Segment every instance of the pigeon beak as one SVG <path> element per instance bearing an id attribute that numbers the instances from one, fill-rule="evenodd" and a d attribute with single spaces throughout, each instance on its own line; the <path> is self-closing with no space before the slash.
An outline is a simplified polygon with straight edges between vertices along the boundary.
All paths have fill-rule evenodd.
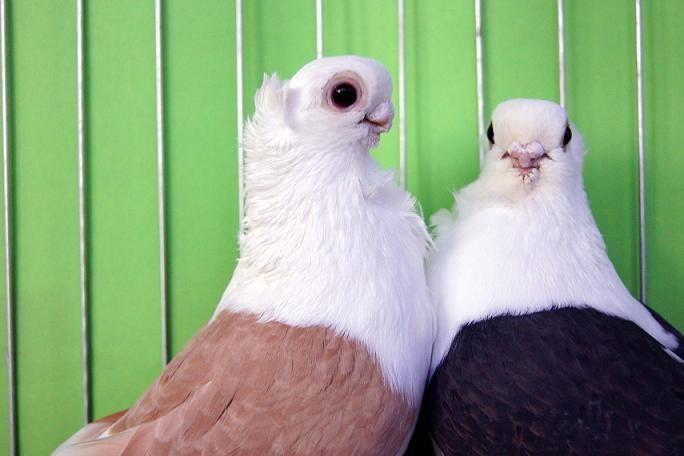
<path id="1" fill-rule="evenodd" d="M 540 161 L 544 158 L 550 158 L 541 144 L 537 141 L 522 145 L 517 142 L 512 143 L 501 158 L 511 158 L 513 168 L 518 169 L 521 175 L 528 175 L 535 169 L 539 169 L 540 165 Z"/>
<path id="2" fill-rule="evenodd" d="M 372 110 L 366 114 L 362 121 L 370 125 L 372 133 L 379 134 L 389 131 L 391 127 L 394 116 L 394 111 L 392 103 L 388 101 L 381 103 Z"/>

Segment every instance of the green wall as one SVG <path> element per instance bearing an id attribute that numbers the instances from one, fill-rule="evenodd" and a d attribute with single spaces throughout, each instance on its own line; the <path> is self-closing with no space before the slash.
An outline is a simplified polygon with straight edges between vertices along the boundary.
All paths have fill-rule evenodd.
<path id="1" fill-rule="evenodd" d="M 75 3 L 46 0 L 8 0 L 11 135 L 13 163 L 14 247 L 19 444 L 22 455 L 45 455 L 82 424 L 78 232 Z M 85 1 L 85 67 L 86 121 L 93 413 L 97 417 L 128 407 L 161 369 L 155 119 L 154 4 L 152 0 Z M 229 279 L 237 257 L 237 190 L 235 86 L 235 4 L 229 0 L 167 0 L 164 5 L 165 101 L 168 255 L 171 348 L 174 354 L 209 317 Z M 639 271 L 634 8 L 632 0 L 566 1 L 568 108 L 591 150 L 586 163 L 586 184 L 594 212 L 618 271 L 631 290 L 637 294 Z M 473 7 L 472 0 L 406 0 L 408 184 L 428 215 L 452 202 L 450 192 L 473 180 L 478 172 Z M 681 329 L 684 325 L 684 190 L 681 180 L 684 162 L 679 140 L 684 72 L 684 3 L 677 0 L 645 1 L 644 31 L 649 272 L 649 303 Z M 483 0 L 486 114 L 503 99 L 520 96 L 558 99 L 555 1 L 549 0 Z M 286 78 L 315 56 L 314 0 L 244 0 L 245 90 L 248 112 L 253 111 L 252 96 L 264 72 L 277 72 Z M 380 59 L 397 79 L 397 13 L 395 0 L 328 0 L 324 2 L 325 54 L 360 53 Z M 394 128 L 374 154 L 384 166 L 398 167 L 398 128 Z M 4 365 L 0 377 L 0 455 L 8 448 L 7 382 Z M 0 349 L 5 345 L 5 314 L 0 312 Z M 4 280 L 0 286 L 4 304 Z"/>

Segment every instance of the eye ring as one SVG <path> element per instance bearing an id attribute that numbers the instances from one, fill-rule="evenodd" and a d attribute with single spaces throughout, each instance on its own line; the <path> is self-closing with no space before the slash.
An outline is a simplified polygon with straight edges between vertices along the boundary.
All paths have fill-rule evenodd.
<path id="1" fill-rule="evenodd" d="M 572 138 L 572 132 L 569 126 L 569 124 L 566 128 L 563 139 L 563 146 L 567 146 L 571 140 Z"/>
<path id="2" fill-rule="evenodd" d="M 355 72 L 349 71 L 344 71 L 333 76 L 326 84 L 323 91 L 323 96 L 326 104 L 333 110 L 339 112 L 345 112 L 353 109 L 363 103 L 365 96 L 362 80 Z"/>
<path id="3" fill-rule="evenodd" d="M 490 123 L 487 130 L 487 137 L 490 144 L 491 145 L 493 145 L 495 143 L 494 138 L 494 134 L 493 125 L 491 121 Z"/>

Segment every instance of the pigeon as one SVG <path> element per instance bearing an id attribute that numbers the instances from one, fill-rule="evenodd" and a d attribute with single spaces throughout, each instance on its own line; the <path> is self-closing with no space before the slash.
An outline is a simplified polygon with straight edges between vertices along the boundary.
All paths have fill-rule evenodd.
<path id="1" fill-rule="evenodd" d="M 368 152 L 391 126 L 394 114 L 391 101 L 392 81 L 386 67 L 374 60 L 356 56 L 325 57 L 306 64 L 289 81 L 266 75 L 255 97 L 255 113 L 245 128 L 245 215 L 238 264 L 210 322 L 198 332 L 130 409 L 86 426 L 55 451 L 58 456 L 170 454 L 395 454 L 403 452 L 415 424 L 429 369 L 434 332 L 434 314 L 426 283 L 424 261 L 432 241 L 412 196 L 397 186 L 394 173 L 381 169 Z"/>
<path id="2" fill-rule="evenodd" d="M 429 260 L 428 283 L 434 295 L 438 325 L 431 370 L 432 375 L 423 404 L 422 418 L 435 446 L 441 454 L 684 454 L 684 371 L 681 334 L 659 316 L 630 295 L 608 257 L 605 244 L 592 215 L 583 184 L 582 169 L 585 150 L 581 136 L 561 106 L 546 100 L 514 99 L 502 103 L 494 110 L 487 134 L 489 145 L 479 179 L 456 193 L 453 211 L 439 211 L 433 219 L 437 234 L 434 256 Z"/>

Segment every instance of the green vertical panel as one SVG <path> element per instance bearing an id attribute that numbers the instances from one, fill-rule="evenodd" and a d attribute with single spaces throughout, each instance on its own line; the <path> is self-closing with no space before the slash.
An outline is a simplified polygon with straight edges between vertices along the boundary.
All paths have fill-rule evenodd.
<path id="1" fill-rule="evenodd" d="M 256 90 L 260 87 L 264 73 L 277 73 L 283 79 L 289 79 L 302 66 L 316 57 L 315 14 L 315 2 L 311 0 L 262 0 L 258 1 L 243 1 L 244 92 L 246 116 L 254 112 L 253 98 Z M 225 58 L 231 58 L 228 53 Z"/>
<path id="2" fill-rule="evenodd" d="M 408 181 L 409 189 L 419 198 L 427 218 L 439 209 L 453 206 L 452 191 L 477 178 L 479 167 L 477 136 L 477 110 L 475 64 L 475 27 L 473 2 L 455 2 L 448 0 L 435 2 L 412 1 L 407 3 L 407 158 Z"/>
<path id="3" fill-rule="evenodd" d="M 156 180 L 154 2 L 97 0 L 88 3 L 86 10 L 86 88 L 88 137 L 91 276 L 93 388 L 94 417 L 98 417 L 130 406 L 158 374 L 161 367 L 159 265 Z"/>
<path id="4" fill-rule="evenodd" d="M 14 210 L 16 328 L 19 448 L 24 455 L 48 455 L 69 433 L 82 424 L 78 236 L 76 128 L 75 3 L 65 4 L 48 0 L 12 2 L 9 14 L 11 46 L 10 60 L 12 92 L 12 143 L 15 169 Z"/>
<path id="5" fill-rule="evenodd" d="M 665 0 L 656 2 L 644 2 L 643 21 L 644 25 L 643 44 L 644 59 L 646 155 L 647 159 L 648 273 L 648 302 L 680 330 L 684 329 L 684 231 L 684 186 L 681 181 L 684 168 L 684 156 L 681 152 L 681 135 L 682 107 L 684 103 L 684 34 L 681 27 L 684 22 L 684 4 L 677 0 Z"/>
<path id="6" fill-rule="evenodd" d="M 398 115 L 398 21 L 396 0 L 326 0 L 324 4 L 324 55 L 338 55 L 357 54 L 373 58 L 383 63 L 389 70 L 394 81 L 393 102 Z M 388 134 L 384 135 L 377 149 L 373 151 L 373 155 L 384 167 L 399 168 L 398 137 L 399 125 L 397 117 L 394 126 Z M 315 48 L 315 33 L 310 38 Z M 310 19 L 304 17 L 315 24 L 315 16 Z"/>
<path id="7" fill-rule="evenodd" d="M 587 0 L 566 1 L 568 86 L 568 104 L 570 115 L 582 133 L 589 152 L 585 162 L 585 184 L 597 223 L 606 241 L 609 255 L 621 277 L 633 294 L 638 295 L 638 210 L 636 106 L 634 10 L 633 2 L 618 0 L 606 0 L 599 2 Z"/>
<path id="8" fill-rule="evenodd" d="M 557 101 L 559 96 L 557 54 L 557 23 L 556 2 L 549 0 L 528 0 L 524 2 L 517 0 L 492 0 L 483 2 L 483 44 L 485 100 L 485 112 L 487 117 L 498 103 L 511 98 L 539 98 Z"/>
<path id="9" fill-rule="evenodd" d="M 200 4 L 191 0 L 167 2 L 165 13 L 165 60 L 166 146 L 168 169 L 169 294 L 171 315 L 172 352 L 177 352 L 194 332 L 208 320 L 218 302 L 236 261 L 238 225 L 237 144 L 235 78 L 235 3 L 218 0 L 205 1 Z"/>

